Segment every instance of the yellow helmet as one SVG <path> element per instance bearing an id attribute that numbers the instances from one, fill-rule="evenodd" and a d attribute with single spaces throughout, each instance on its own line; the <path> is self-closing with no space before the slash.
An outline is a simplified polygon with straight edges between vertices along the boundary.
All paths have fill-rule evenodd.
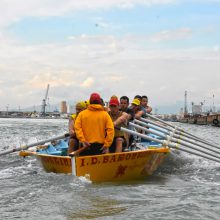
<path id="1" fill-rule="evenodd" d="M 76 104 L 76 108 L 81 109 L 86 109 L 87 107 L 86 103 L 83 101 L 81 101 Z"/>

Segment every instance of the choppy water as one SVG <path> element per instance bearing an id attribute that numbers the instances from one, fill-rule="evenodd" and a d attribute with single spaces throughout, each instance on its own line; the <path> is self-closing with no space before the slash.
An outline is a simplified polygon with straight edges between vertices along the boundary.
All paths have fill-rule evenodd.
<path id="1" fill-rule="evenodd" d="M 46 173 L 35 158 L 28 157 L 24 160 L 16 153 L 0 156 L 0 219 L 45 219 L 49 220 L 62 219 L 161 219 L 219 219 L 220 215 L 220 164 L 196 157 L 185 153 L 173 152 L 166 159 L 164 164 L 153 176 L 142 181 L 118 183 L 92 184 L 83 178 L 73 177 L 69 175 Z M 12 147 L 44 140 L 53 136 L 58 136 L 64 134 L 67 130 L 67 120 L 27 119 L 0 119 L 0 151 L 6 150 Z M 210 141 L 214 141 L 220 147 L 220 128 L 213 127 L 181 124 L 176 124 L 192 133 Z"/>

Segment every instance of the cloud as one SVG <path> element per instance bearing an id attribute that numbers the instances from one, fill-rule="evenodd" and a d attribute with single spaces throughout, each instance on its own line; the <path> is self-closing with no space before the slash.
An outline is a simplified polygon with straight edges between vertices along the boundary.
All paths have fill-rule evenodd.
<path id="1" fill-rule="evenodd" d="M 175 40 L 187 39 L 188 38 L 191 36 L 192 36 L 192 30 L 189 28 L 180 28 L 182 29 L 172 30 L 168 30 L 162 31 L 158 33 L 157 33 L 150 38 L 152 42 L 168 41 Z"/>
<path id="2" fill-rule="evenodd" d="M 91 88 L 92 87 L 94 83 L 94 79 L 92 77 L 88 77 L 87 79 L 82 82 L 80 86 L 83 88 Z"/>
<path id="3" fill-rule="evenodd" d="M 71 78 L 74 76 L 74 72 L 72 71 L 63 69 L 59 71 L 55 71 L 53 68 L 49 68 L 47 69 L 43 69 L 40 71 L 36 73 L 36 75 L 29 77 L 30 78 L 23 83 L 29 85 L 30 88 L 35 89 L 41 89 L 45 88 L 45 83 L 47 83 L 54 86 L 54 87 L 65 86 L 63 87 L 73 86 L 75 81 Z"/>
<path id="4" fill-rule="evenodd" d="M 121 81 L 125 78 L 119 75 L 121 74 L 114 74 L 116 75 L 109 76 L 109 79 L 114 83 L 123 82 Z"/>
<path id="5" fill-rule="evenodd" d="M 213 49 L 213 51 L 218 53 L 219 51 L 220 53 L 220 45 L 215 45 Z"/>
<path id="6" fill-rule="evenodd" d="M 217 83 L 220 79 L 218 73 L 220 71 L 218 62 L 220 58 L 217 46 L 211 50 L 206 48 L 176 49 L 157 50 L 155 49 L 144 49 L 139 43 L 139 38 L 130 35 L 118 38 L 111 36 L 90 36 L 85 35 L 76 37 L 67 44 L 47 44 L 37 45 L 5 44 L 3 54 L 1 49 L 0 71 L 7 74 L 1 76 L 2 86 L 0 95 L 3 105 L 7 104 L 7 94 L 18 94 L 19 98 L 12 99 L 12 103 L 27 103 L 39 103 L 39 91 L 41 91 L 40 97 L 44 97 L 44 92 L 48 83 L 51 85 L 50 92 L 51 102 L 59 101 L 59 97 L 72 99 L 72 95 L 71 91 L 74 91 L 74 97 L 83 98 L 88 97 L 91 92 L 98 90 L 104 98 L 108 99 L 112 94 L 127 95 L 132 98 L 137 93 L 148 95 L 152 105 L 158 102 L 166 104 L 178 99 L 186 89 L 195 93 L 197 91 L 201 93 L 211 89 L 206 85 L 210 85 L 214 92 L 218 92 L 218 87 Z M 198 85 L 198 81 L 203 73 L 202 81 Z M 166 98 L 172 96 L 172 100 Z M 213 76 L 215 79 L 213 85 Z"/>
<path id="7" fill-rule="evenodd" d="M 122 35 L 117 35 L 115 30 L 124 26 L 119 22 L 118 26 L 104 18 L 91 16 L 94 24 L 98 24 L 97 28 L 103 29 L 103 32 L 84 32 L 71 34 L 62 42 L 36 43 L 20 42 L 6 27 L 26 17 L 33 16 L 43 20 L 45 16 L 60 16 L 80 10 L 84 12 L 88 10 L 116 7 L 130 8 L 137 4 L 141 5 L 168 4 L 176 1 L 145 1 L 137 0 L 130 1 L 118 0 L 70 1 L 47 0 L 43 1 L 23 0 L 18 1 L 2 0 L 0 4 L 1 19 L 0 24 L 0 60 L 0 96 L 2 109 L 10 102 L 10 106 L 19 106 L 40 105 L 45 93 L 47 84 L 50 84 L 49 98 L 51 103 L 55 103 L 61 100 L 86 99 L 90 93 L 95 91 L 99 92 L 106 101 L 113 93 L 119 96 L 126 95 L 132 99 L 135 94 L 148 95 L 151 105 L 174 103 L 178 100 L 184 100 L 184 91 L 188 90 L 189 100 L 197 102 L 212 93 L 219 94 L 219 84 L 220 78 L 219 73 L 220 69 L 219 65 L 220 57 L 218 40 L 210 46 L 202 45 L 185 48 L 175 48 L 174 41 L 180 42 L 190 39 L 195 34 L 196 30 L 189 27 L 173 29 L 157 29 L 162 30 L 149 35 L 135 32 Z M 111 30 L 108 34 L 106 30 Z"/>
<path id="8" fill-rule="evenodd" d="M 40 17 L 57 16 L 61 16 L 75 11 L 86 10 L 90 9 L 91 10 L 112 8 L 110 7 L 130 8 L 136 5 L 148 5 L 148 6 L 156 4 L 169 4 L 177 1 L 175 0 L 117 0 L 94 0 L 90 1 L 84 0 L 79 1 L 71 0 L 61 0 L 63 1 L 55 0 L 21 0 L 17 1 L 11 0 L 0 0 L 0 12 L 1 16 L 0 23 L 0 27 L 5 27 L 13 23 L 17 22 L 26 17 Z"/>

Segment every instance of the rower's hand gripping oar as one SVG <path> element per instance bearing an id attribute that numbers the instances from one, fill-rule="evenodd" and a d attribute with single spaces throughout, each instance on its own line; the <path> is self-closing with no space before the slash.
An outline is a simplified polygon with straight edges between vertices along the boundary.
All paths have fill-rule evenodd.
<path id="1" fill-rule="evenodd" d="M 11 149 L 1 152 L 0 151 L 0 156 L 4 155 L 18 151 L 25 150 L 31 147 L 32 147 L 45 144 L 46 143 L 57 140 L 65 138 L 69 136 L 68 132 L 67 134 L 66 134 L 59 136 L 51 138 L 37 142 L 33 143 L 23 146 Z"/>

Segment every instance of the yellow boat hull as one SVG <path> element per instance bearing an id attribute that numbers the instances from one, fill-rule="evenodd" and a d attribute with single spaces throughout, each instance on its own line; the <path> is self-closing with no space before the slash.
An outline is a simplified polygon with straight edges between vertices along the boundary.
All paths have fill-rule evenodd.
<path id="1" fill-rule="evenodd" d="M 93 182 L 120 181 L 139 179 L 141 179 L 152 174 L 163 161 L 164 157 L 170 152 L 169 148 L 163 147 L 165 148 L 150 149 L 110 154 L 99 155 L 89 156 L 75 157 L 73 158 L 74 162 L 74 172 L 76 176 L 83 176 L 87 178 Z M 72 173 L 71 157 L 67 156 L 57 156 L 42 154 L 35 153 L 38 159 L 41 163 L 43 167 L 47 172 L 64 173 Z"/>

